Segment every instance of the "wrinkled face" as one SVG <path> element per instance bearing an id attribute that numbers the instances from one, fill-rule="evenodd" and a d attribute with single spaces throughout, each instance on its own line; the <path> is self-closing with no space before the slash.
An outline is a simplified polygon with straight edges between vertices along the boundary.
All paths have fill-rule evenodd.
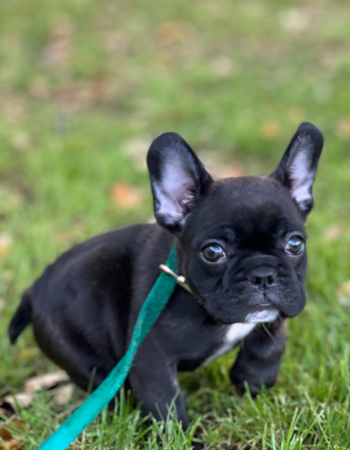
<path id="1" fill-rule="evenodd" d="M 195 296 L 204 306 L 213 318 L 222 323 L 230 324 L 240 322 L 269 322 L 279 318 L 294 317 L 303 310 L 305 303 L 304 287 L 306 266 L 305 236 L 304 223 L 313 206 L 312 190 L 323 145 L 323 136 L 313 124 L 302 123 L 294 135 L 277 168 L 270 176 L 265 178 L 249 177 L 232 178 L 214 181 L 190 147 L 180 136 L 174 133 L 166 133 L 160 136 L 152 143 L 147 158 L 154 201 L 155 216 L 159 224 L 175 235 L 180 253 L 181 266 L 180 271 L 186 278 Z"/>
<path id="2" fill-rule="evenodd" d="M 297 207 L 286 191 L 280 189 L 276 181 L 270 179 L 248 178 L 229 179 L 214 183 L 211 190 L 189 218 L 180 237 L 180 241 L 184 274 L 196 297 L 202 302 L 208 313 L 221 323 L 229 324 L 239 322 L 261 322 L 272 321 L 278 318 L 294 317 L 302 311 L 305 305 L 305 296 L 304 287 L 306 266 L 305 233 L 303 222 Z"/>

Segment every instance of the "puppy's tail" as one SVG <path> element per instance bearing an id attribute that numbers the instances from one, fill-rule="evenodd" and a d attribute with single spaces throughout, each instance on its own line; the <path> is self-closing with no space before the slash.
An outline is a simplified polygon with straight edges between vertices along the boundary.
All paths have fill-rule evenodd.
<path id="1" fill-rule="evenodd" d="M 22 297 L 21 302 L 14 315 L 9 325 L 8 332 L 10 339 L 11 343 L 14 344 L 20 334 L 31 321 L 31 287 L 23 293 Z"/>

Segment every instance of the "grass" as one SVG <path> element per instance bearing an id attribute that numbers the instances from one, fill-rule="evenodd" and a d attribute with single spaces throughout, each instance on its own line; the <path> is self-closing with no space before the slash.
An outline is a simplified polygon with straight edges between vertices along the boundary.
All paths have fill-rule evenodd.
<path id="1" fill-rule="evenodd" d="M 0 395 L 20 390 L 28 376 L 47 372 L 55 367 L 38 351 L 29 328 L 14 347 L 10 347 L 5 329 L 23 291 L 55 257 L 75 243 L 113 227 L 148 220 L 151 215 L 151 199 L 147 173 L 142 165 L 149 142 L 159 133 L 170 130 L 180 132 L 205 159 L 209 170 L 237 169 L 254 175 L 272 171 L 300 121 L 314 122 L 324 132 L 326 143 L 314 191 L 316 204 L 308 223 L 309 241 L 308 306 L 301 316 L 289 322 L 289 342 L 276 386 L 253 401 L 248 395 L 240 399 L 229 385 L 228 371 L 234 359 L 233 353 L 198 371 L 180 376 L 191 419 L 204 427 L 204 440 L 211 449 L 346 449 L 350 447 L 350 331 L 349 298 L 339 298 L 335 291 L 350 278 L 350 202 L 350 131 L 349 88 L 350 66 L 348 21 L 350 6 L 345 0 L 301 1 L 216 0 L 164 2 L 93 0 L 0 2 L 0 178 Z M 193 429 L 184 435 L 176 421 L 171 421 L 164 435 L 157 423 L 146 424 L 126 397 L 113 413 L 103 413 L 70 448 L 74 449 L 181 449 L 189 447 Z M 30 410 L 17 410 L 25 426 L 14 431 L 26 449 L 35 449 L 84 396 L 77 390 L 70 404 L 61 409 L 54 404 L 53 391 L 38 393 Z M 114 185 L 121 181 L 143 191 L 143 198 L 128 209 L 110 195 Z"/>

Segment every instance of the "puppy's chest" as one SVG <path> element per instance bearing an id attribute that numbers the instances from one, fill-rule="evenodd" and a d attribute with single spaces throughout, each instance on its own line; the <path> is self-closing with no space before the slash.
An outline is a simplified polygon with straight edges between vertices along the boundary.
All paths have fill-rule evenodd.
<path id="1" fill-rule="evenodd" d="M 196 330 L 188 336 L 185 342 L 181 340 L 180 356 L 179 370 L 183 371 L 193 370 L 198 367 L 206 365 L 223 355 L 229 352 L 253 330 L 255 324 L 243 324 L 239 323 L 220 327 L 220 329 L 213 330 L 202 328 Z"/>
<path id="2" fill-rule="evenodd" d="M 229 352 L 241 341 L 252 331 L 256 324 L 252 324 L 236 323 L 238 324 L 229 325 L 225 330 L 220 343 L 214 347 L 210 353 L 202 363 L 201 365 L 205 366 L 216 359 L 225 354 Z"/>

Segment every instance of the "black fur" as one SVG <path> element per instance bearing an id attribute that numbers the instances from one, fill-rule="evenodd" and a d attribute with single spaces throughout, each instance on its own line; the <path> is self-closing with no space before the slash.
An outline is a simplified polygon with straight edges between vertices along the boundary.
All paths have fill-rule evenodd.
<path id="1" fill-rule="evenodd" d="M 269 178 L 245 177 L 214 181 L 185 141 L 173 132 L 158 137 L 149 149 L 148 164 L 154 198 L 155 216 L 160 224 L 138 225 L 102 234 L 74 247 L 59 257 L 25 293 L 8 329 L 12 343 L 28 323 L 32 322 L 36 341 L 45 354 L 66 371 L 81 388 L 87 389 L 94 372 L 93 387 L 97 387 L 124 355 L 139 311 L 159 274 L 159 265 L 165 262 L 172 245 L 176 244 L 178 269 L 193 290 L 194 296 L 178 286 L 162 314 L 141 345 L 126 383 L 134 392 L 144 414 L 153 413 L 156 418 L 166 417 L 174 396 L 177 415 L 186 429 L 188 422 L 183 397 L 178 392 L 177 372 L 181 370 L 193 370 L 221 349 L 227 340 L 231 324 L 272 319 L 271 323 L 256 326 L 246 338 L 231 372 L 232 382 L 241 390 L 248 384 L 254 394 L 263 386 L 272 386 L 276 378 L 285 343 L 284 319 L 298 315 L 305 306 L 306 250 L 297 256 L 287 253 L 285 247 L 292 235 L 306 240 L 304 224 L 310 203 L 304 209 L 295 193 L 296 186 L 309 196 L 322 146 L 322 135 L 313 125 L 303 124 L 298 130 L 278 168 Z M 208 244 L 220 246 L 222 258 L 216 263 L 205 261 L 203 250 Z M 302 171 L 308 182 L 305 190 L 294 162 L 306 164 Z M 306 137 L 307 146 L 299 136 Z"/>

